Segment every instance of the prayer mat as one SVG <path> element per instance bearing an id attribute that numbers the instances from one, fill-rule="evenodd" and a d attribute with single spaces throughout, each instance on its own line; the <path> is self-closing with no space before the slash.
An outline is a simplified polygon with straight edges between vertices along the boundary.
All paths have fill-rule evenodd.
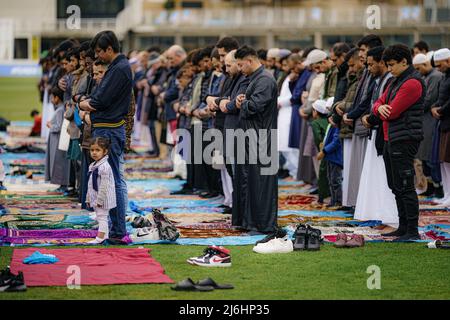
<path id="1" fill-rule="evenodd" d="M 14 249 L 11 265 L 11 271 L 15 273 L 23 271 L 26 286 L 30 287 L 80 285 L 144 284 L 157 283 L 173 283 L 173 280 L 166 275 L 161 265 L 149 253 L 151 249 L 109 249 L 105 248 L 97 249 L 92 248 L 82 249 L 40 249 L 41 254 L 54 254 L 59 260 L 57 263 L 49 265 L 27 265 L 23 263 L 23 259 L 35 252 L 34 248 L 26 249 Z M 78 277 L 79 283 L 74 282 Z"/>

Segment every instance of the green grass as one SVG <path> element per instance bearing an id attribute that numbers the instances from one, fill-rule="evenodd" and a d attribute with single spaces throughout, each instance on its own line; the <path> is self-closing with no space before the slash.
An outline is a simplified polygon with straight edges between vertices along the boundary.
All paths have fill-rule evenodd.
<path id="1" fill-rule="evenodd" d="M 177 282 L 188 277 L 196 281 L 210 276 L 219 283 L 230 283 L 235 286 L 235 290 L 200 293 L 194 292 L 176 292 L 170 289 L 170 285 L 151 284 L 147 285 L 84 286 L 79 290 L 70 290 L 65 287 L 30 288 L 24 293 L 1 294 L 0 299 L 147 299 L 191 299 L 195 300 L 224 299 L 302 300 L 307 299 L 450 299 L 450 282 L 447 274 L 450 269 L 449 251 L 443 250 L 434 250 L 426 248 L 424 244 L 404 244 L 370 243 L 363 248 L 349 249 L 337 249 L 330 245 L 326 245 L 318 252 L 294 252 L 289 254 L 261 255 L 253 253 L 251 246 L 239 247 L 231 247 L 233 264 L 231 268 L 206 268 L 191 266 L 184 261 L 189 257 L 200 255 L 202 247 L 192 246 L 155 245 L 147 247 L 152 248 L 152 254 L 162 265 L 170 277 Z M 381 270 L 381 290 L 368 290 L 367 279 L 371 275 L 365 272 L 370 265 L 378 265 Z M 10 261 L 13 248 L 1 248 L 0 267 L 5 267 Z"/>
<path id="2" fill-rule="evenodd" d="M 0 116 L 11 121 L 32 121 L 30 113 L 33 109 L 42 110 L 42 105 L 40 101 L 37 86 L 39 79 L 37 78 L 0 78 Z"/>

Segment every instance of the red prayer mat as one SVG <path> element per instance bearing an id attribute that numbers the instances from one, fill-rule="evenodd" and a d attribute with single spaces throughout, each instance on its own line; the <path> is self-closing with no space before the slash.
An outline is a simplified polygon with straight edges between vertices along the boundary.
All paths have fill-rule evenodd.
<path id="1" fill-rule="evenodd" d="M 150 249 L 129 249 L 113 248 L 59 249 L 27 248 L 27 249 L 14 249 L 11 265 L 11 270 L 15 275 L 19 271 L 23 271 L 26 286 L 30 287 L 39 286 L 95 285 L 128 284 L 167 283 L 175 283 L 165 273 L 161 265 L 153 258 L 149 254 Z M 40 251 L 43 254 L 53 254 L 60 260 L 56 264 L 42 264 L 28 265 L 23 263 L 24 259 L 36 251 Z M 81 280 L 77 284 L 77 276 Z"/>

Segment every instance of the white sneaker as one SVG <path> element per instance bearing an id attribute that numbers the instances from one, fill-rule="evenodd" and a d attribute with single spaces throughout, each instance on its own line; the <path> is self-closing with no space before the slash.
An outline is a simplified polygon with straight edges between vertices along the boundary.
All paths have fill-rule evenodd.
<path id="1" fill-rule="evenodd" d="M 276 238 L 269 241 L 265 243 L 260 243 L 253 248 L 253 251 L 257 253 L 265 254 L 278 253 L 286 253 L 293 252 L 293 244 L 291 240 L 287 237 L 283 237 L 285 238 Z"/>
<path id="2" fill-rule="evenodd" d="M 133 242 L 137 242 L 149 240 L 160 240 L 159 232 L 157 228 L 140 228 L 135 231 L 130 237 L 131 238 Z"/>

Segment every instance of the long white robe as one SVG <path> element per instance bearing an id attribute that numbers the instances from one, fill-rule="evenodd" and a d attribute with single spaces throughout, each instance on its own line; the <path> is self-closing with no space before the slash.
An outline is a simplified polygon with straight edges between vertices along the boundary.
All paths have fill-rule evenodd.
<path id="1" fill-rule="evenodd" d="M 397 226 L 399 221 L 398 216 L 398 212 L 394 194 L 388 187 L 387 179 L 384 161 L 382 156 L 378 156 L 375 145 L 376 135 L 375 129 L 372 133 L 372 138 L 368 140 L 365 154 L 363 167 L 360 181 L 354 217 L 356 219 L 365 221 L 370 220 L 378 220 L 385 224 Z"/>

